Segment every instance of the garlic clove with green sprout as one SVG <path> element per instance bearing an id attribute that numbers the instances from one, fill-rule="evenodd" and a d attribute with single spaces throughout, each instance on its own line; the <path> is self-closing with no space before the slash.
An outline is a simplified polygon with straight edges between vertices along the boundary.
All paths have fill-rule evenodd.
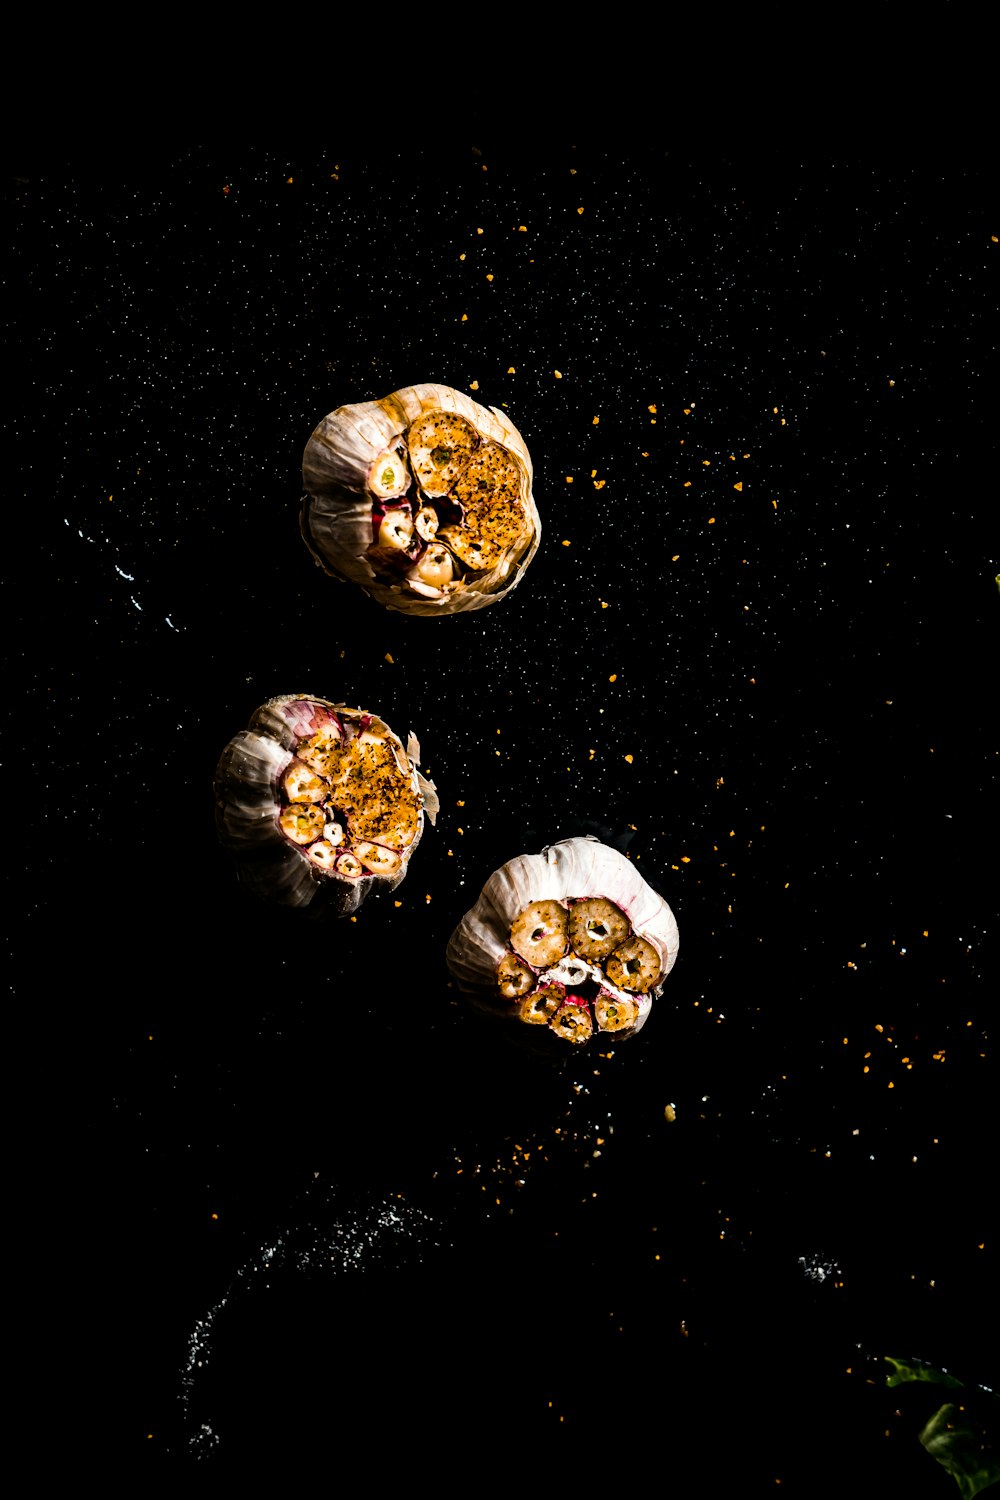
<path id="1" fill-rule="evenodd" d="M 356 583 L 388 608 L 421 615 L 448 614 L 487 606 L 514 588 L 537 550 L 541 527 L 532 492 L 532 463 L 523 439 L 502 410 L 482 407 L 465 394 L 443 385 L 429 383 L 402 388 L 382 400 L 342 407 L 326 416 L 310 437 L 303 459 L 304 498 L 301 516 L 301 532 L 317 563 L 331 574 Z"/>
<path id="2" fill-rule="evenodd" d="M 676 922 L 666 902 L 641 877 L 633 864 L 617 851 L 590 837 L 564 840 L 535 855 L 522 855 L 493 872 L 477 902 L 452 933 L 447 952 L 449 970 L 479 1011 L 501 1020 L 532 1025 L 536 1033 L 551 1032 L 555 1045 L 584 1046 L 597 1035 L 625 1039 L 636 1034 L 645 1023 L 675 961 L 679 942 Z"/>
<path id="3" fill-rule="evenodd" d="M 411 475 L 402 449 L 397 445 L 376 456 L 370 466 L 368 476 L 368 488 L 375 498 L 383 501 L 390 500 L 405 494 L 411 482 Z"/>
<path id="4" fill-rule="evenodd" d="M 422 413 L 407 430 L 406 438 L 415 475 L 424 495 L 430 499 L 445 498 L 456 484 L 479 445 L 480 435 L 474 422 L 456 412 L 439 409 L 431 409 Z"/>
<path id="5" fill-rule="evenodd" d="M 217 826 L 222 843 L 235 855 L 240 880 L 263 897 L 316 914 L 345 915 L 355 911 L 373 889 L 395 890 L 421 837 L 425 815 L 433 822 L 439 807 L 435 789 L 419 772 L 420 746 L 411 733 L 406 748 L 385 722 L 368 712 L 307 695 L 290 695 L 270 700 L 255 712 L 248 729 L 236 735 L 223 752 L 215 776 Z"/>

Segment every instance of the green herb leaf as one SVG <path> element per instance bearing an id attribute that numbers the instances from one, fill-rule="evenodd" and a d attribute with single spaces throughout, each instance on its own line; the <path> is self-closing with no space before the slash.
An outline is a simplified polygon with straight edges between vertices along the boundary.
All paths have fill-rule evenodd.
<path id="1" fill-rule="evenodd" d="M 935 1383 L 954 1388 L 962 1388 L 963 1383 L 946 1372 L 935 1368 L 919 1360 L 899 1360 L 886 1355 L 885 1361 L 894 1368 L 894 1372 L 887 1377 L 887 1386 L 892 1387 L 909 1382 L 920 1381 Z"/>
<path id="2" fill-rule="evenodd" d="M 919 1436 L 924 1447 L 956 1480 L 963 1500 L 969 1500 L 1000 1480 L 1000 1460 L 980 1423 L 972 1418 L 961 1405 L 946 1403 L 932 1417 Z"/>

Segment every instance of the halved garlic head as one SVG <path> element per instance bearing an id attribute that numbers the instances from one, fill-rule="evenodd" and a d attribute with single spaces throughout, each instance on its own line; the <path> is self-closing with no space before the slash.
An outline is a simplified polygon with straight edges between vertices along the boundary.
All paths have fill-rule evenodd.
<path id="1" fill-rule="evenodd" d="M 677 926 L 669 907 L 621 853 L 589 837 L 555 843 L 539 855 L 519 857 L 495 872 L 450 939 L 446 960 L 453 975 L 480 1010 L 500 1019 L 528 1023 L 541 1035 L 543 1026 L 560 1043 L 582 1046 L 597 1036 L 626 1039 L 641 1030 L 679 951 Z"/>
<path id="2" fill-rule="evenodd" d="M 385 722 L 364 711 L 301 694 L 272 699 L 255 712 L 248 729 L 235 736 L 223 753 L 215 777 L 217 824 L 222 842 L 235 854 L 241 879 L 261 895 L 291 906 L 342 915 L 355 911 L 372 888 L 395 889 L 421 836 L 425 812 L 433 823 L 437 809 L 436 789 L 418 772 L 419 744 L 411 733 L 406 748 Z"/>
<path id="3" fill-rule="evenodd" d="M 418 614 L 447 614 L 486 606 L 514 588 L 537 549 L 541 526 L 532 496 L 532 462 L 520 434 L 502 411 L 481 406 L 463 393 L 437 383 L 405 387 L 382 400 L 338 408 L 316 426 L 302 459 L 305 494 L 301 517 L 302 533 L 318 564 L 331 574 L 356 582 L 387 607 Z"/>

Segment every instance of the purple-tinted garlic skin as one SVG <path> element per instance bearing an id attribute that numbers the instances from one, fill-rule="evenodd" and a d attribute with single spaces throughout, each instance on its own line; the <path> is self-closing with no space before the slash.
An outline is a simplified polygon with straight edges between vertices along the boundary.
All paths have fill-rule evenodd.
<path id="1" fill-rule="evenodd" d="M 353 915 L 372 891 L 393 891 L 401 882 L 422 835 L 425 815 L 433 822 L 438 808 L 435 788 L 419 772 L 420 745 L 411 733 L 407 747 L 377 715 L 299 693 L 270 699 L 255 712 L 247 729 L 236 734 L 223 751 L 215 773 L 216 826 L 221 843 L 234 855 L 240 882 L 262 898 L 319 918 Z M 400 820 L 405 812 L 407 844 L 393 850 L 393 868 L 370 872 L 348 848 L 349 822 L 336 808 L 347 793 L 335 776 L 335 766 L 356 767 L 374 753 L 398 799 L 393 805 Z M 319 741 L 313 758 L 328 769 L 326 801 L 317 798 L 300 755 L 305 745 Z M 302 825 L 293 838 L 282 828 L 282 815 L 291 827 L 289 788 L 307 787 L 313 800 L 302 803 Z M 315 820 L 318 834 L 306 836 Z M 289 769 L 300 768 L 288 781 Z"/>

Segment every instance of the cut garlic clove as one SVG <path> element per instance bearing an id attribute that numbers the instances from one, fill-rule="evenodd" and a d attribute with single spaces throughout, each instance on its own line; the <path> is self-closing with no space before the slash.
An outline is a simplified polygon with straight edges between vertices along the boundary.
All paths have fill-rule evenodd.
<path id="1" fill-rule="evenodd" d="M 367 870 L 375 874 L 394 874 L 400 869 L 402 861 L 401 854 L 397 850 L 371 842 L 355 840 L 352 847 L 354 853 Z"/>
<path id="2" fill-rule="evenodd" d="M 331 723 L 302 743 L 298 753 L 299 758 L 321 777 L 329 777 L 336 767 L 344 734 L 339 724 Z"/>
<path id="3" fill-rule="evenodd" d="M 568 916 L 566 909 L 558 901 L 544 900 L 530 903 L 515 919 L 510 928 L 510 943 L 515 952 L 534 968 L 547 969 L 565 954 L 568 944 L 567 934 Z"/>
<path id="4" fill-rule="evenodd" d="M 279 824 L 285 835 L 298 845 L 308 845 L 317 839 L 322 833 L 324 825 L 323 811 L 318 807 L 301 803 L 293 803 L 283 808 L 279 815 Z"/>
<path id="5" fill-rule="evenodd" d="M 429 506 L 422 506 L 417 512 L 414 523 L 417 534 L 425 541 L 432 541 L 437 534 L 439 526 L 439 520 L 436 510 Z"/>
<path id="6" fill-rule="evenodd" d="M 656 984 L 660 974 L 660 962 L 659 955 L 653 945 L 640 937 L 633 936 L 618 947 L 605 963 L 605 971 L 609 980 L 619 989 L 645 994 Z"/>
<path id="7" fill-rule="evenodd" d="M 258 893 L 283 904 L 341 916 L 355 911 L 371 888 L 394 889 L 404 877 L 407 863 L 422 834 L 425 795 L 436 812 L 436 789 L 417 771 L 418 742 L 411 734 L 412 756 L 384 721 L 364 711 L 301 696 L 272 699 L 254 713 L 251 730 L 235 736 L 221 757 L 216 774 L 217 825 L 222 842 L 235 854 L 241 879 Z"/>
<path id="8" fill-rule="evenodd" d="M 535 985 L 535 976 L 530 967 L 514 953 L 505 953 L 497 967 L 497 983 L 501 993 L 506 999 L 516 999 L 527 995 Z"/>
<path id="9" fill-rule="evenodd" d="M 528 489 L 527 477 L 515 457 L 499 444 L 486 443 L 476 452 L 455 485 L 452 498 L 461 505 L 463 513 L 462 525 L 448 528 L 440 533 L 466 565 L 475 569 L 493 568 L 510 548 L 516 547 L 528 525 L 528 516 L 524 502 Z"/>
<path id="10" fill-rule="evenodd" d="M 593 1034 L 593 1025 L 589 1009 L 585 1006 L 567 1002 L 555 1013 L 550 1023 L 551 1030 L 565 1040 L 578 1045 L 588 1042 Z"/>
<path id="11" fill-rule="evenodd" d="M 282 786 L 290 802 L 314 803 L 324 801 L 329 791 L 326 780 L 301 761 L 294 761 L 282 777 Z"/>
<path id="12" fill-rule="evenodd" d="M 407 433 L 407 441 L 413 469 L 420 487 L 429 498 L 442 498 L 449 493 L 462 473 L 479 443 L 479 435 L 473 423 L 454 412 L 439 410 L 428 412 L 411 425 Z"/>
<path id="13" fill-rule="evenodd" d="M 601 962 L 630 934 L 630 924 L 621 910 L 604 897 L 582 899 L 573 903 L 569 913 L 569 935 L 573 950 L 582 957 Z"/>
<path id="14" fill-rule="evenodd" d="M 423 555 L 407 576 L 412 580 L 416 580 L 429 588 L 440 590 L 453 581 L 455 574 L 453 557 L 448 548 L 439 541 L 435 541 L 429 544 Z"/>
<path id="15" fill-rule="evenodd" d="M 306 851 L 308 858 L 323 871 L 331 874 L 335 868 L 338 855 L 337 850 L 324 839 L 308 847 Z"/>
<path id="16" fill-rule="evenodd" d="M 589 981 L 599 984 L 604 980 L 600 968 L 583 960 L 572 951 L 546 971 L 549 978 L 559 981 L 569 988 L 575 988 L 585 984 Z"/>
<path id="17" fill-rule="evenodd" d="M 395 507 L 385 512 L 379 525 L 377 544 L 379 548 L 404 552 L 412 546 L 414 535 L 414 524 L 412 515 L 409 509 Z"/>
<path id="18" fill-rule="evenodd" d="M 622 996 L 611 995 L 605 991 L 600 994 L 594 1002 L 594 1017 L 598 1030 L 602 1032 L 619 1032 L 634 1027 L 638 1016 L 638 1006 L 635 1000 Z"/>
<path id="19" fill-rule="evenodd" d="M 451 525 L 441 529 L 439 533 L 440 540 L 445 543 L 466 567 L 474 571 L 483 571 L 494 566 L 502 554 L 502 550 L 494 547 L 484 538 L 476 534 L 472 527 Z"/>
<path id="20" fill-rule="evenodd" d="M 563 1003 L 565 998 L 565 992 L 562 986 L 554 984 L 544 984 L 522 1001 L 519 1011 L 520 1020 L 532 1024 L 547 1024 Z"/>
<path id="21" fill-rule="evenodd" d="M 410 475 L 405 457 L 397 446 L 380 453 L 370 466 L 368 478 L 368 490 L 378 500 L 388 500 L 404 495 L 410 484 Z"/>

